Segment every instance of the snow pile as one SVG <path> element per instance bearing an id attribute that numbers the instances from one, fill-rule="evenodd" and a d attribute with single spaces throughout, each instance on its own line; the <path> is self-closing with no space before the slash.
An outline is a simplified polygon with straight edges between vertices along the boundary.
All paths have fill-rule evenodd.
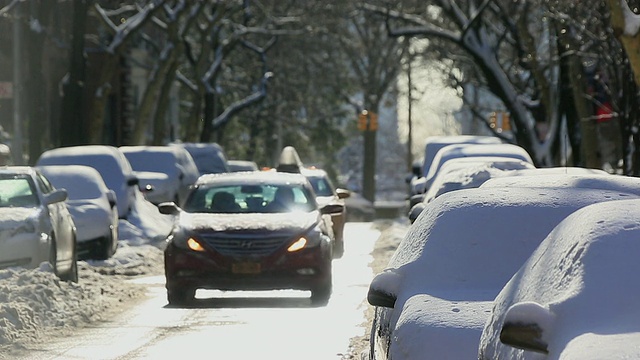
<path id="1" fill-rule="evenodd" d="M 0 271 L 0 355 L 8 347 L 38 341 L 48 332 L 53 331 L 60 332 L 76 326 L 103 319 L 112 311 L 117 311 L 123 302 L 144 296 L 144 286 L 127 282 L 127 277 L 147 275 L 161 275 L 163 271 L 163 255 L 162 250 L 165 238 L 171 228 L 173 221 L 172 217 L 160 214 L 155 206 L 139 196 L 127 221 L 119 220 L 119 248 L 112 258 L 102 261 L 78 261 L 79 283 L 60 281 L 48 263 L 43 263 L 36 269 L 8 268 Z"/>

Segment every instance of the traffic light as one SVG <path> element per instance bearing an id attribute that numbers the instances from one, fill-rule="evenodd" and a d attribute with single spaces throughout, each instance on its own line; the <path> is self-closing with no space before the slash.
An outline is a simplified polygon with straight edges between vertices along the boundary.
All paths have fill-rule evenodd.
<path id="1" fill-rule="evenodd" d="M 509 113 L 505 112 L 503 113 L 502 114 L 502 130 L 505 131 L 511 131 L 510 118 L 510 117 Z"/>
<path id="2" fill-rule="evenodd" d="M 375 113 L 371 112 L 370 114 L 369 112 L 369 119 L 370 121 L 368 130 L 372 131 L 376 131 L 378 128 L 378 115 Z"/>
<path id="3" fill-rule="evenodd" d="M 368 122 L 368 112 L 365 110 L 364 110 L 359 114 L 358 119 L 358 130 L 363 131 L 367 130 Z"/>
<path id="4" fill-rule="evenodd" d="M 497 113 L 495 112 L 491 112 L 489 115 L 489 124 L 490 128 L 494 129 L 497 128 Z"/>

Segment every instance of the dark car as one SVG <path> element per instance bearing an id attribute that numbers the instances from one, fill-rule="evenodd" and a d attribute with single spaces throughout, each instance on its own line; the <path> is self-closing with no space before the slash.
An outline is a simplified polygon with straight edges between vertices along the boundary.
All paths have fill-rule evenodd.
<path id="1" fill-rule="evenodd" d="M 310 290 L 312 303 L 325 303 L 329 299 L 332 289 L 332 246 L 330 213 L 340 209 L 330 205 L 319 208 L 310 183 L 303 175 L 274 172 L 243 172 L 204 175 L 198 180 L 181 209 L 173 203 L 164 203 L 159 205 L 160 213 L 176 215 L 176 224 L 168 238 L 165 253 L 165 268 L 167 295 L 169 304 L 185 304 L 194 299 L 196 289 L 241 290 L 264 290 L 287 289 Z"/>
<path id="2" fill-rule="evenodd" d="M 329 204 L 341 207 L 342 210 L 331 215 L 333 232 L 335 237 L 334 252 L 334 258 L 341 258 L 344 252 L 344 240 L 343 236 L 345 223 L 347 218 L 347 210 L 344 199 L 350 197 L 350 191 L 340 188 L 334 187 L 325 170 L 312 167 L 314 168 L 302 168 L 301 172 L 311 183 L 316 195 L 316 200 L 321 206 Z"/>

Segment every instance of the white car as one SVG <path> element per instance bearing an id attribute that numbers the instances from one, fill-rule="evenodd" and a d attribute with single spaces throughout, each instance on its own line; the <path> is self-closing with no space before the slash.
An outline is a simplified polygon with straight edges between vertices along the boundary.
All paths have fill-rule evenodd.
<path id="1" fill-rule="evenodd" d="M 640 314 L 637 301 L 640 297 L 640 289 L 638 285 L 640 242 L 640 200 L 622 200 L 591 205 L 577 211 L 568 217 L 555 228 L 497 296 L 483 330 L 479 345 L 478 359 L 640 359 L 640 334 L 639 330 Z M 514 234 L 513 239 L 518 240 L 518 234 Z"/>
<path id="2" fill-rule="evenodd" d="M 620 191 L 580 188 L 477 188 L 454 191 L 442 195 L 430 203 L 411 226 L 392 257 L 386 269 L 372 279 L 367 299 L 375 308 L 370 341 L 369 359 L 472 359 L 476 357 L 481 333 L 496 295 L 554 227 L 575 210 L 590 204 L 623 198 L 631 199 L 640 197 Z"/>
<path id="3" fill-rule="evenodd" d="M 449 160 L 456 158 L 468 157 L 493 156 L 507 157 L 521 160 L 533 164 L 533 160 L 524 148 L 513 144 L 457 144 L 453 145 L 449 145 L 439 150 L 435 156 L 426 176 L 425 192 L 427 191 L 441 167 Z"/>
<path id="4" fill-rule="evenodd" d="M 424 155 L 423 160 L 419 162 L 419 166 L 416 166 L 414 171 L 413 178 L 409 179 L 410 192 L 410 196 L 423 193 L 424 191 L 424 181 L 435 156 L 439 150 L 446 146 L 453 144 L 500 144 L 504 142 L 500 139 L 493 136 L 471 135 L 444 135 L 440 136 L 431 136 L 426 139 L 424 149 Z"/>
<path id="5" fill-rule="evenodd" d="M 150 191 L 145 192 L 146 199 L 155 204 L 172 201 L 179 205 L 186 197 L 190 187 L 194 184 L 200 175 L 195 164 L 184 148 L 171 146 L 121 146 L 119 148 L 128 160 L 140 181 L 140 186 L 151 185 Z"/>
<path id="6" fill-rule="evenodd" d="M 452 191 L 469 188 L 476 188 L 486 181 L 494 177 L 508 176 L 518 170 L 535 168 L 532 164 L 518 159 L 492 156 L 481 156 L 477 157 L 467 157 L 452 159 L 448 161 L 443 165 L 433 181 L 429 189 L 424 195 L 421 201 L 414 204 L 410 202 L 409 219 L 412 223 L 428 203 L 443 194 Z"/>
<path id="7" fill-rule="evenodd" d="M 72 217 L 65 204 L 67 193 L 65 189 L 55 189 L 44 175 L 34 168 L 26 166 L 8 166 L 0 169 L 0 268 L 14 267 L 37 268 L 44 262 L 49 262 L 60 279 L 67 281 L 78 282 L 78 276 L 75 227 Z"/>
<path id="8" fill-rule="evenodd" d="M 36 164 L 37 166 L 56 165 L 85 165 L 95 168 L 101 175 L 106 185 L 115 192 L 117 200 L 118 214 L 119 218 L 126 219 L 130 212 L 136 198 L 137 188 L 139 181 L 132 169 L 130 164 L 122 152 L 115 147 L 106 145 L 81 145 L 76 146 L 57 148 L 48 150 L 42 153 Z"/>
<path id="9" fill-rule="evenodd" d="M 114 192 L 106 186 L 100 174 L 93 167 L 78 165 L 71 165 L 57 166 L 44 166 L 39 168 L 55 188 L 65 188 L 68 194 L 67 206 L 73 218 L 76 228 L 78 258 L 82 260 L 91 259 L 104 260 L 110 258 L 116 251 L 118 244 L 118 219 L 117 200 Z"/>
<path id="10" fill-rule="evenodd" d="M 189 143 L 191 142 L 184 143 L 171 143 L 170 146 L 175 146 L 183 148 L 189 152 L 195 163 L 200 175 L 230 172 L 228 161 L 223 149 L 218 143 Z"/>

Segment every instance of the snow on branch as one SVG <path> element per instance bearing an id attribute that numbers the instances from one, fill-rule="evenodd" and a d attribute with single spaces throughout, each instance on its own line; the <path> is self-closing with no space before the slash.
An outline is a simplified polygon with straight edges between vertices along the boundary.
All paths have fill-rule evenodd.
<path id="1" fill-rule="evenodd" d="M 620 0 L 624 18 L 624 34 L 628 36 L 633 37 L 637 35 L 640 30 L 640 15 L 635 14 L 629 7 L 625 0 Z"/>

